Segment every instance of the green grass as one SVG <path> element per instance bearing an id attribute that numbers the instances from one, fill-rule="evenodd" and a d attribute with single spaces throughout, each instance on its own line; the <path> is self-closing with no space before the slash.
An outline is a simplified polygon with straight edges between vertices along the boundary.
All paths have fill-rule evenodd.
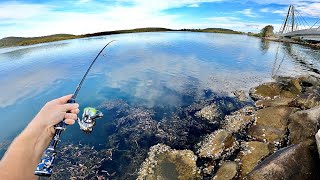
<path id="1" fill-rule="evenodd" d="M 57 34 L 55 35 L 46 36 L 38 37 L 32 37 L 28 38 L 20 37 L 8 37 L 1 39 L 0 40 L 0 47 L 20 46 L 22 46 L 36 44 L 48 42 L 70 39 L 79 38 L 80 36 L 73 35 L 67 34 Z"/>

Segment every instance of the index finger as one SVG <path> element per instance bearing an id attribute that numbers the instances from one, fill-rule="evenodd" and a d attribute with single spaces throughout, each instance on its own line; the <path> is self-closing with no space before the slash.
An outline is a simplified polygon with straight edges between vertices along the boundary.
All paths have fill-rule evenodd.
<path id="1" fill-rule="evenodd" d="M 65 104 L 69 101 L 67 100 L 70 100 L 72 96 L 72 94 L 68 94 L 70 95 L 66 95 L 56 99 L 54 100 L 60 104 Z"/>

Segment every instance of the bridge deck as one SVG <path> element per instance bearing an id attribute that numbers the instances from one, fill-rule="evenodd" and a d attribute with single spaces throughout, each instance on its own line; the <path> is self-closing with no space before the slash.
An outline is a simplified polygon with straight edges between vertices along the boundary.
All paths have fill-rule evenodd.
<path id="1" fill-rule="evenodd" d="M 282 34 L 279 34 L 279 36 L 288 37 L 306 36 L 313 36 L 320 37 L 320 28 L 313 28 L 311 29 L 306 29 L 294 31 Z"/>

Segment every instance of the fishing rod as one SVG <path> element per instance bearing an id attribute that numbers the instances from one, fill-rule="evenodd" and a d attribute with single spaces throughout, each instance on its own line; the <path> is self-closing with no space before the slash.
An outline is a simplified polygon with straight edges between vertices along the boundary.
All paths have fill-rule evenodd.
<path id="1" fill-rule="evenodd" d="M 56 131 L 48 147 L 44 152 L 38 165 L 34 173 L 39 176 L 45 176 L 50 177 L 52 174 L 52 165 L 56 155 L 56 151 L 55 150 L 60 138 L 61 134 L 66 128 L 67 124 L 63 121 L 61 121 L 61 122 L 55 125 L 54 127 Z M 81 80 L 76 89 L 70 100 L 69 99 L 67 103 L 73 103 L 77 102 L 75 100 L 80 90 L 82 85 L 88 74 L 93 65 L 105 48 L 115 40 L 112 40 L 103 47 L 92 62 Z"/>

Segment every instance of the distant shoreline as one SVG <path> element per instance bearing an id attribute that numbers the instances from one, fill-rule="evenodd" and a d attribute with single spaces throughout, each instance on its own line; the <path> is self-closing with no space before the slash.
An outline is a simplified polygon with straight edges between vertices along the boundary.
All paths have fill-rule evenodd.
<path id="1" fill-rule="evenodd" d="M 218 28 L 195 29 L 181 29 L 177 30 L 165 28 L 136 28 L 138 29 L 120 30 L 91 33 L 82 35 L 64 34 L 58 34 L 46 36 L 36 37 L 8 37 L 1 39 L 0 40 L 0 48 L 14 47 L 19 46 L 24 46 L 37 44 L 51 42 L 59 41 L 63 40 L 76 39 L 88 37 L 92 37 L 109 35 L 120 34 L 134 33 L 149 32 L 168 32 L 172 31 L 175 32 L 179 31 L 192 32 L 203 32 L 214 33 L 235 34 L 245 34 L 245 33 L 228 29 Z"/>

